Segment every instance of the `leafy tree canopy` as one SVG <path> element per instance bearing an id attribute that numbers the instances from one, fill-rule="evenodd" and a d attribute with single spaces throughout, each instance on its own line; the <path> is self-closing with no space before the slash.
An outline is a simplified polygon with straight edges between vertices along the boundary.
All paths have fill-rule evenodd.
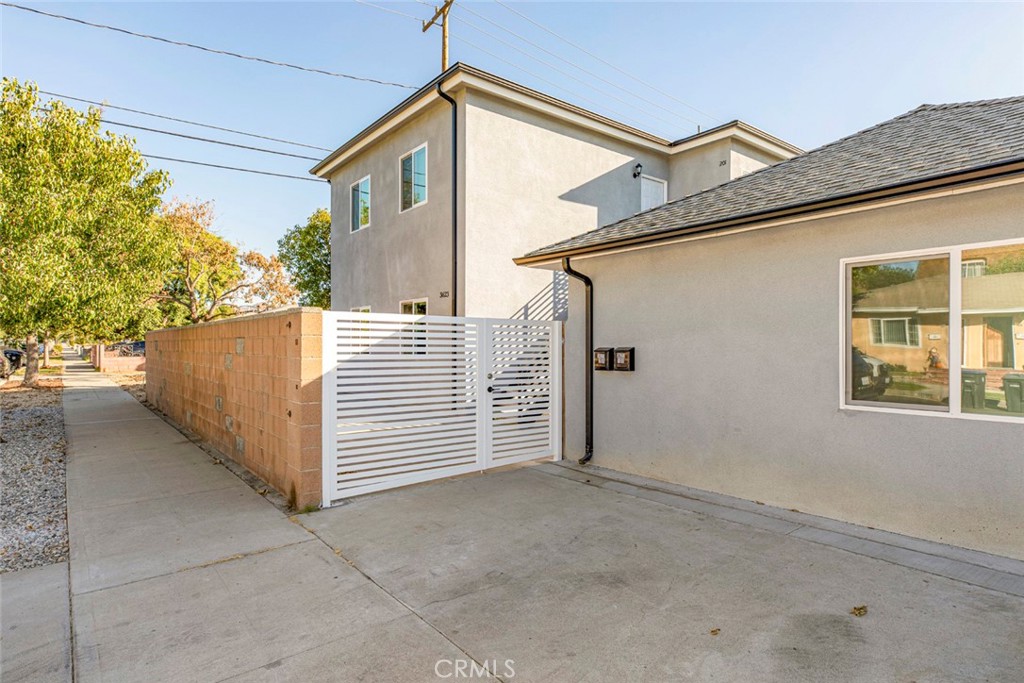
<path id="1" fill-rule="evenodd" d="M 1017 253 L 1003 258 L 987 266 L 985 272 L 989 275 L 1019 272 L 1024 272 L 1024 253 Z"/>
<path id="2" fill-rule="evenodd" d="M 331 262 L 330 243 L 331 221 L 329 212 L 324 209 L 318 209 L 309 218 L 305 225 L 295 225 L 277 242 L 280 258 L 300 295 L 300 304 L 328 309 L 330 307 L 331 285 Z"/>
<path id="3" fill-rule="evenodd" d="M 196 323 L 209 321 L 241 312 L 259 312 L 288 305 L 294 302 L 297 292 L 290 283 L 280 260 L 276 256 L 267 257 L 255 251 L 241 252 L 237 246 L 213 232 L 214 212 L 211 202 L 188 202 L 176 200 L 164 206 L 160 213 L 160 224 L 172 235 L 175 247 L 173 264 L 167 271 L 162 292 L 158 297 L 162 314 L 167 325 L 177 322 Z"/>
<path id="4" fill-rule="evenodd" d="M 125 321 L 138 316 L 146 301 L 158 290 L 171 253 L 168 235 L 152 220 L 169 179 L 163 171 L 149 171 L 132 138 L 102 131 L 98 107 L 81 113 L 57 100 L 41 105 L 36 86 L 4 78 L 0 103 L 0 327 L 7 336 L 68 334 L 80 338 L 102 339 L 115 337 Z"/>

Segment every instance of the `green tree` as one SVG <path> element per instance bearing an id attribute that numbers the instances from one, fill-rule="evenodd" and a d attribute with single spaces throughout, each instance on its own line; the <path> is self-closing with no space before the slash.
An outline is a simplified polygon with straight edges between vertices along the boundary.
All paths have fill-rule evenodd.
<path id="1" fill-rule="evenodd" d="M 0 329 L 8 336 L 27 337 L 28 361 L 25 384 L 33 385 L 38 371 L 37 336 L 50 339 L 59 333 L 94 339 L 111 339 L 126 320 L 136 316 L 160 287 L 170 253 L 168 236 L 152 219 L 169 180 L 163 171 L 150 171 L 131 138 L 102 131 L 98 107 L 81 113 L 56 99 L 41 107 L 36 86 L 4 78 L 0 106 Z"/>
<path id="2" fill-rule="evenodd" d="M 173 237 L 175 252 L 173 265 L 167 270 L 162 291 L 158 297 L 163 318 L 167 324 L 182 322 L 195 324 L 245 312 L 257 312 L 289 305 L 295 301 L 297 293 L 290 283 L 280 260 L 273 256 L 267 257 L 255 251 L 241 252 L 238 247 L 213 232 L 214 212 L 211 202 L 187 202 L 175 200 L 161 209 L 160 223 Z"/>
<path id="3" fill-rule="evenodd" d="M 309 218 L 305 225 L 294 225 L 278 242 L 279 257 L 290 276 L 292 282 L 300 294 L 301 305 L 315 306 L 326 309 L 330 307 L 331 287 L 331 262 L 330 243 L 331 221 L 329 212 L 324 209 L 317 209 Z"/>
<path id="4" fill-rule="evenodd" d="M 985 273 L 988 275 L 1003 274 L 1007 273 L 1024 272 L 1024 253 L 1017 253 L 1005 257 L 991 264 L 986 268 Z"/>
<path id="5" fill-rule="evenodd" d="M 851 274 L 852 298 L 855 303 L 864 298 L 870 291 L 911 281 L 916 278 L 916 272 L 908 268 L 891 265 L 872 265 L 854 267 Z"/>

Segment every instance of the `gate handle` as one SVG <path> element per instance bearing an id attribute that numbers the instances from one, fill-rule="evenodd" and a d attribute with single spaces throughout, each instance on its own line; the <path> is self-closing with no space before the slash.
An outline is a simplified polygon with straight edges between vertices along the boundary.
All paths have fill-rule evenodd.
<path id="1" fill-rule="evenodd" d="M 487 389 L 488 393 L 493 393 L 494 391 L 494 387 L 492 386 L 488 386 Z"/>

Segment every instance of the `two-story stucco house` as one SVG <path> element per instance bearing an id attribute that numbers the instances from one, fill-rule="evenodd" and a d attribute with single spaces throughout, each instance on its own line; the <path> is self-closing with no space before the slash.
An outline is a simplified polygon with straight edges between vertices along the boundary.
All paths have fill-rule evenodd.
<path id="1" fill-rule="evenodd" d="M 512 258 L 539 245 L 557 241 L 715 186 L 800 153 L 799 149 L 738 120 L 674 142 L 655 136 L 466 65 L 457 63 L 326 157 L 311 172 L 331 182 L 332 242 L 332 309 L 398 313 L 546 318 L 565 312 L 564 275 L 515 267 Z"/>

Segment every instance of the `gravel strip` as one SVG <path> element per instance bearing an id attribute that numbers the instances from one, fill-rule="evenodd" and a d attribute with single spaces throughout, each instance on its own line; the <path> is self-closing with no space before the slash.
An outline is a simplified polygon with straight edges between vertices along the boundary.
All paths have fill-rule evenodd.
<path id="1" fill-rule="evenodd" d="M 61 380 L 52 378 L 40 379 L 41 388 L 28 390 L 20 386 L 20 381 L 8 383 L 0 388 L 0 574 L 68 560 L 68 544 L 66 510 L 66 447 L 63 414 Z"/>

